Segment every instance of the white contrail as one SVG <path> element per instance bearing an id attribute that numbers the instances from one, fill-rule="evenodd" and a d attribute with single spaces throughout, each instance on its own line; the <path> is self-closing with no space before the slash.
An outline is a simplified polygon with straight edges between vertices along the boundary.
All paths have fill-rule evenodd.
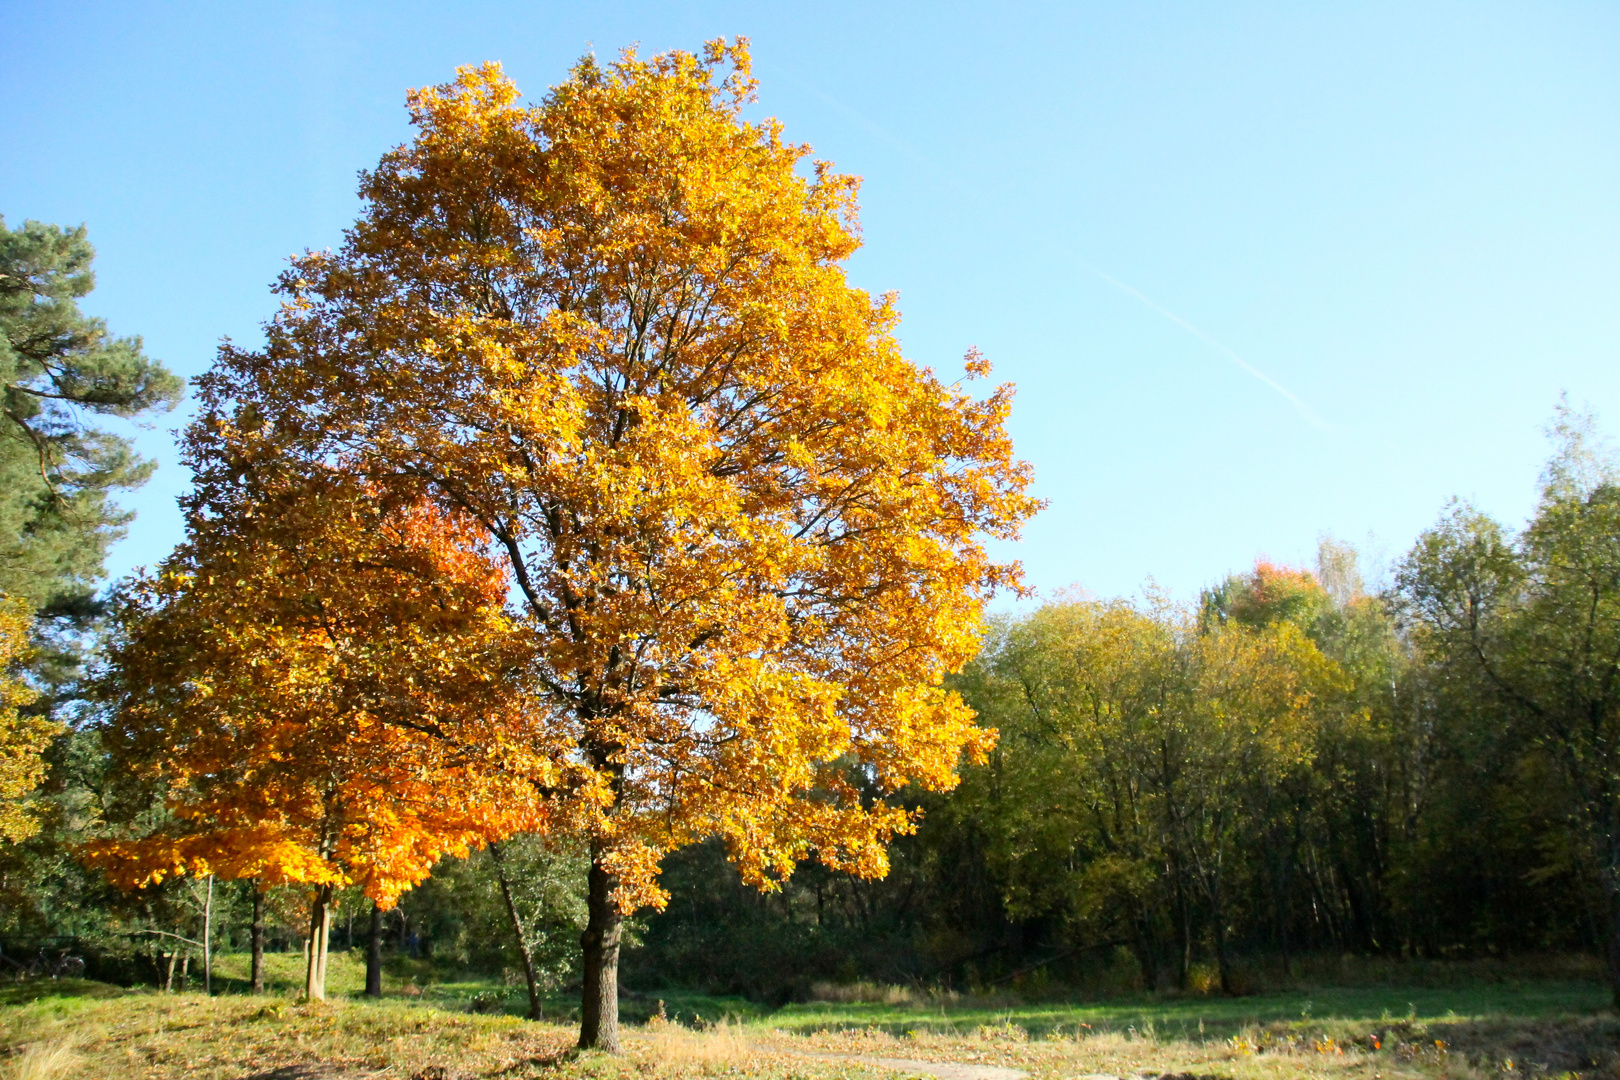
<path id="1" fill-rule="evenodd" d="M 1169 320 L 1223 355 L 1242 371 L 1279 394 L 1309 423 L 1325 434 L 1335 435 L 1334 429 L 1292 391 L 1244 359 L 1233 349 L 1132 286 L 1128 285 L 1071 250 L 1049 243 L 1049 249 L 1075 261 L 1106 282 Z M 827 94 L 810 82 L 800 82 L 800 87 L 816 96 L 862 128 L 899 149 L 956 187 L 966 190 L 966 186 L 956 174 L 855 109 Z"/>
<path id="2" fill-rule="evenodd" d="M 1335 434 L 1334 429 L 1293 392 L 1248 362 L 1227 345 L 1133 287 L 1125 283 L 1083 258 L 1071 252 L 1066 254 L 1111 285 L 1155 311 L 1224 355 L 1243 371 L 1272 389 L 1286 399 L 1304 419 L 1326 434 Z"/>

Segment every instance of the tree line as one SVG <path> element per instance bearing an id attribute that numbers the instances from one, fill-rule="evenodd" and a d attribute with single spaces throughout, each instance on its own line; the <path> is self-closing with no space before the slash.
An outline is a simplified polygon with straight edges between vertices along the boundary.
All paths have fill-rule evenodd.
<path id="1" fill-rule="evenodd" d="M 1617 751 L 1616 677 L 1620 675 L 1620 471 L 1587 417 L 1562 409 L 1552 429 L 1557 445 L 1529 523 L 1515 531 L 1464 502 L 1453 502 L 1376 587 L 1368 586 L 1353 548 L 1324 539 L 1312 570 L 1259 563 L 1180 605 L 1152 592 L 1137 600 L 1072 596 L 996 622 L 955 685 L 999 740 L 985 763 L 965 765 L 957 790 L 915 798 L 925 817 L 917 833 L 894 842 L 892 874 L 879 883 L 804 874 L 786 896 L 758 898 L 723 880 L 713 852 L 697 852 L 668 872 L 688 884 L 663 918 L 651 920 L 640 959 L 654 982 L 694 971 L 711 987 L 790 996 L 812 979 L 869 978 L 987 987 L 1054 981 L 1130 988 L 1247 990 L 1289 974 L 1297 959 L 1324 953 L 1438 959 L 1541 952 L 1606 953 L 1614 981 Z M 759 969 L 797 973 L 787 981 L 750 971 L 720 926 L 737 927 L 749 954 L 777 957 Z"/>

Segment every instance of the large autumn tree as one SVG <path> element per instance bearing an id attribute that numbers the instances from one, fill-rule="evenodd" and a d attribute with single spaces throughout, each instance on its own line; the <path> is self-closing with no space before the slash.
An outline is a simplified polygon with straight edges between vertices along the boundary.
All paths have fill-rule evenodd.
<path id="1" fill-rule="evenodd" d="M 842 263 L 858 248 L 856 182 L 783 139 L 780 124 L 743 118 L 754 89 L 744 40 L 645 59 L 585 60 L 541 102 L 526 107 L 496 65 L 462 70 L 454 83 L 410 96 L 416 140 L 389 153 L 363 181 L 364 212 L 340 249 L 297 257 L 278 285 L 286 301 L 261 351 L 226 348 L 201 386 L 204 415 L 294 462 L 338 462 L 380 488 L 407 483 L 478 527 L 511 574 L 521 635 L 558 765 L 542 786 L 558 824 L 588 838 L 590 855 L 581 1045 L 617 1047 L 617 960 L 623 915 L 664 899 L 655 879 L 664 852 L 718 835 L 748 881 L 770 888 L 806 856 L 868 877 L 886 872 L 885 840 L 913 823 L 902 807 L 860 798 L 851 770 L 880 790 L 951 787 L 960 757 L 982 755 L 992 738 L 941 679 L 975 652 L 983 601 L 1018 575 L 986 554 L 984 537 L 1011 537 L 1035 507 L 1004 429 L 1011 388 L 975 398 L 901 355 L 894 303 L 850 286 Z"/>

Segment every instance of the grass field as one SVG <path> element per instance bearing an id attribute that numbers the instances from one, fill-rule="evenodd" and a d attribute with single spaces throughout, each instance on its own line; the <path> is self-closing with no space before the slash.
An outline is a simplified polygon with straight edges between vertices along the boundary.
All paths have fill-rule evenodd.
<path id="1" fill-rule="evenodd" d="M 358 957 L 334 953 L 329 972 L 332 1002 L 300 1005 L 292 995 L 300 985 L 299 956 L 267 956 L 269 995 L 246 996 L 246 957 L 222 957 L 216 968 L 215 995 L 126 991 L 99 983 L 39 980 L 0 987 L 0 1076 L 14 1078 L 254 1077 L 258 1080 L 546 1076 L 559 1080 L 718 1075 L 825 1078 L 896 1076 L 893 1058 L 1016 1067 L 1041 1080 L 1171 1073 L 1183 1080 L 1498 1078 L 1547 1075 L 1620 1076 L 1620 1028 L 1597 981 L 1573 978 L 1458 977 L 1342 987 L 1317 987 L 1239 998 L 1143 995 L 1096 1001 L 1027 1001 L 880 987 L 827 987 L 828 999 L 769 1009 L 748 1001 L 677 993 L 626 997 L 627 1052 L 618 1058 L 573 1053 L 572 1001 L 548 999 L 549 1023 L 522 1021 L 523 990 L 482 980 L 436 977 L 431 965 L 394 964 L 381 1003 L 354 998 L 364 983 Z"/>
<path id="2" fill-rule="evenodd" d="M 924 998 L 892 1004 L 815 1002 L 788 1006 L 771 1016 L 773 1026 L 797 1033 L 831 1029 L 875 1028 L 898 1036 L 918 1032 L 961 1034 L 988 1025 L 1014 1023 L 1036 1038 L 1087 1032 L 1140 1032 L 1185 1039 L 1228 1038 L 1251 1026 L 1357 1032 L 1395 1023 L 1427 1025 L 1508 1017 L 1526 1019 L 1597 1014 L 1608 1002 L 1603 987 L 1587 981 L 1445 988 L 1327 988 L 1233 998 L 1214 996 L 1164 997 L 1141 996 L 1094 1003 L 1019 1003 L 961 999 L 954 1002 Z"/>

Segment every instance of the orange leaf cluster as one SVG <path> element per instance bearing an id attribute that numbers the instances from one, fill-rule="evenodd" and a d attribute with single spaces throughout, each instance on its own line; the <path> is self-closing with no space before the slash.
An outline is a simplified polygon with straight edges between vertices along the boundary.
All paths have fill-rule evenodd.
<path id="1" fill-rule="evenodd" d="M 120 710 L 112 732 L 122 759 L 167 784 L 174 823 L 152 836 L 93 842 L 83 852 L 118 884 L 131 888 L 185 873 L 340 886 L 358 882 L 385 907 L 426 876 L 441 855 L 545 824 L 525 768 L 502 769 L 495 734 L 510 732 L 520 697 L 509 692 L 505 574 L 480 549 L 473 524 L 421 501 L 389 499 L 338 469 L 293 476 L 239 461 L 236 482 L 200 485 L 191 508 L 191 538 L 154 577 L 142 582 L 123 613 L 124 636 L 113 657 Z M 196 432 L 194 447 L 214 436 Z"/>

